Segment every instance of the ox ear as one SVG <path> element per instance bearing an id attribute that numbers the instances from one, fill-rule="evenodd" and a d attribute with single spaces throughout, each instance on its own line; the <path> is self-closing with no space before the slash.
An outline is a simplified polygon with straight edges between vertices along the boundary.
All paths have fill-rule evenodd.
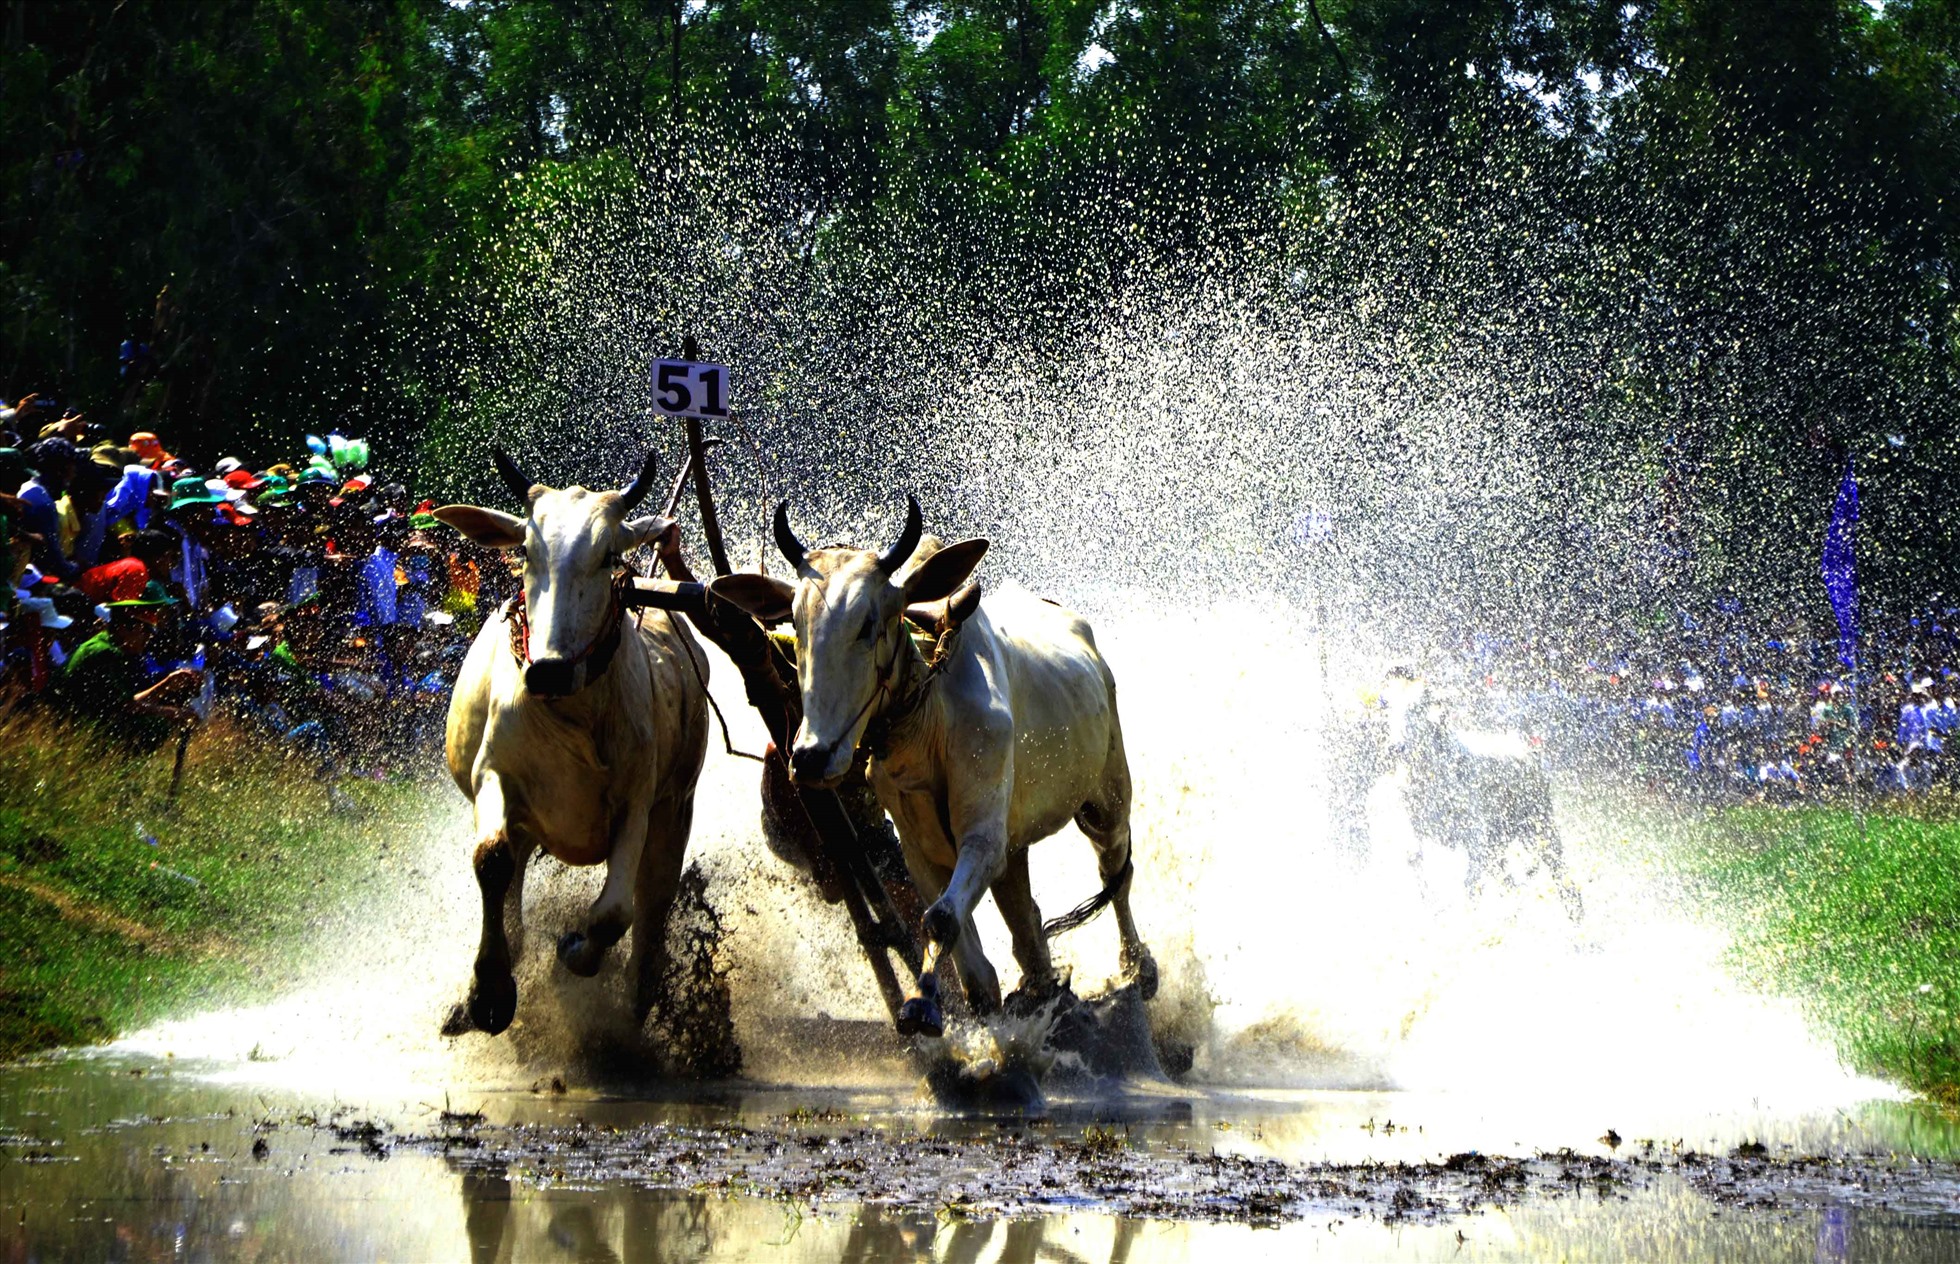
<path id="1" fill-rule="evenodd" d="M 671 544 L 678 533 L 678 526 L 674 519 L 658 516 L 645 516 L 622 523 L 621 530 L 623 538 L 622 550 L 644 546 Z"/>
<path id="2" fill-rule="evenodd" d="M 709 591 L 742 609 L 766 627 L 787 621 L 791 616 L 796 587 L 773 577 L 750 573 L 738 573 L 717 578 L 709 584 Z"/>
<path id="3" fill-rule="evenodd" d="M 434 516 L 478 544 L 495 549 L 515 548 L 523 544 L 525 520 L 510 514 L 470 505 L 447 505 L 436 509 Z"/>
<path id="4" fill-rule="evenodd" d="M 989 543 L 985 538 L 975 538 L 946 546 L 917 567 L 903 583 L 908 603 L 934 602 L 949 596 L 965 583 L 988 549 Z"/>

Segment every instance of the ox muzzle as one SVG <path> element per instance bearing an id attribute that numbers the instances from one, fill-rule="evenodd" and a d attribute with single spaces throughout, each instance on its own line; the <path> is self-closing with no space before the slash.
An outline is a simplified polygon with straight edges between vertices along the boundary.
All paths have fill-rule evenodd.
<path id="1" fill-rule="evenodd" d="M 578 686 L 578 662 L 565 658 L 543 658 L 529 663 L 524 670 L 524 682 L 527 690 L 540 696 L 563 697 L 571 695 Z"/>
<path id="2" fill-rule="evenodd" d="M 824 788 L 833 787 L 841 781 L 849 770 L 849 759 L 838 744 L 823 745 L 806 738 L 797 741 L 791 753 L 789 761 L 792 777 L 799 784 Z"/>

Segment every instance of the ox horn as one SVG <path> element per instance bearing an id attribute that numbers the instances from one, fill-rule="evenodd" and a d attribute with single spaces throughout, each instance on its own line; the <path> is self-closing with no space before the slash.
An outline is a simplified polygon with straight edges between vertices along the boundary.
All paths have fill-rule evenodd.
<path id="1" fill-rule="evenodd" d="M 505 451 L 499 447 L 493 447 L 491 452 L 495 466 L 506 484 L 520 501 L 528 503 L 532 489 L 538 482 L 525 474 Z"/>
<path id="2" fill-rule="evenodd" d="M 879 569 L 888 576 L 912 556 L 917 547 L 922 535 L 922 516 L 920 507 L 915 495 L 908 494 L 908 508 L 906 522 L 899 539 L 892 547 L 879 555 L 877 563 Z"/>
<path id="3" fill-rule="evenodd" d="M 622 509 L 630 511 L 650 492 L 656 480 L 657 461 L 656 452 L 649 450 L 644 459 L 640 472 L 630 484 L 620 492 L 620 502 Z"/>
<path id="4" fill-rule="evenodd" d="M 778 504 L 774 520 L 774 532 L 777 545 L 792 567 L 799 570 L 803 567 L 807 551 L 790 526 L 788 516 L 788 501 L 784 500 Z"/>

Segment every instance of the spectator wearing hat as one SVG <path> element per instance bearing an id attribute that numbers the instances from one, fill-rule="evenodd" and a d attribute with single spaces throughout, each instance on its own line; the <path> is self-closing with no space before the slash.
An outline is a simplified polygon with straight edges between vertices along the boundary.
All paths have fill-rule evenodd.
<path id="1" fill-rule="evenodd" d="M 111 531 L 125 528 L 142 529 L 149 525 L 152 498 L 160 486 L 159 475 L 139 462 L 133 449 L 104 444 L 91 451 L 91 459 L 114 472 L 117 482 L 105 498 L 103 511 L 105 524 Z"/>
<path id="2" fill-rule="evenodd" d="M 27 538 L 23 522 L 26 506 L 10 489 L 18 487 L 27 477 L 28 471 L 21 453 L 15 448 L 0 448 L 0 615 L 11 609 L 13 591 L 30 559 L 32 542 Z"/>
<path id="3" fill-rule="evenodd" d="M 385 519 L 368 532 L 366 538 L 372 541 L 372 548 L 360 564 L 354 619 L 357 626 L 380 628 L 397 624 L 403 618 L 399 600 L 400 586 L 398 574 L 399 556 L 393 546 L 401 533 L 389 530 L 400 520 Z"/>
<path id="4" fill-rule="evenodd" d="M 26 450 L 26 459 L 33 473 L 20 487 L 18 494 L 23 506 L 23 529 L 38 538 L 33 549 L 33 564 L 44 573 L 63 579 L 72 578 L 79 570 L 62 553 L 60 544 L 61 514 L 56 503 L 65 492 L 79 462 L 77 448 L 64 438 L 49 438 L 37 441 Z"/>
<path id="5" fill-rule="evenodd" d="M 143 561 L 133 557 L 126 556 L 84 571 L 77 579 L 76 586 L 96 605 L 141 597 L 149 582 L 149 569 Z"/>
<path id="6" fill-rule="evenodd" d="M 91 460 L 79 463 L 67 492 L 56 505 L 61 515 L 61 544 L 63 553 L 79 572 L 95 565 L 100 559 L 107 528 L 105 513 L 106 499 L 118 481 L 118 475 L 102 464 Z"/>
<path id="7" fill-rule="evenodd" d="M 178 668 L 149 684 L 141 663 L 162 608 L 175 603 L 171 598 L 141 598 L 105 604 L 109 628 L 80 645 L 70 657 L 62 672 L 61 693 L 77 712 L 132 749 L 146 751 L 160 746 L 177 729 L 195 718 L 184 704 L 202 689 L 203 673 L 193 668 Z"/>
<path id="8" fill-rule="evenodd" d="M 157 435 L 151 432 L 135 432 L 130 436 L 129 445 L 137 454 L 139 462 L 154 469 L 158 469 L 174 459 L 163 447 Z"/>
<path id="9" fill-rule="evenodd" d="M 180 557 L 172 573 L 173 580 L 187 603 L 194 608 L 202 604 L 207 586 L 208 551 L 191 526 L 208 519 L 212 510 L 223 498 L 211 490 L 205 481 L 192 474 L 173 480 L 167 512 L 182 531 Z"/>

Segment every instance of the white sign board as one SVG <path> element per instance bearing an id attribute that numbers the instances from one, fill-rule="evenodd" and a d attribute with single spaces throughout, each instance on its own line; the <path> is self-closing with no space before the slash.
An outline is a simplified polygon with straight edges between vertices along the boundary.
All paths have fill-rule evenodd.
<path id="1" fill-rule="evenodd" d="M 652 403 L 657 412 L 678 417 L 725 418 L 729 416 L 728 397 L 729 372 L 726 366 L 680 360 L 660 360 L 653 364 L 651 373 Z"/>

